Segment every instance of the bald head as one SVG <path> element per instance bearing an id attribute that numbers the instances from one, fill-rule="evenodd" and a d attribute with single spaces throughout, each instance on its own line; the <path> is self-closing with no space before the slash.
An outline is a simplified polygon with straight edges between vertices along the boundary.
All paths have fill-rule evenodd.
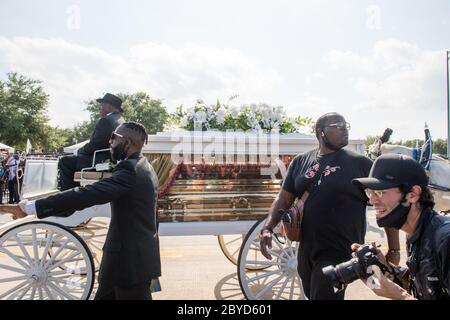
<path id="1" fill-rule="evenodd" d="M 318 118 L 315 124 L 315 133 L 317 138 L 319 138 L 320 133 L 322 132 L 324 127 L 331 123 L 344 120 L 343 116 L 335 112 L 331 112 L 323 115 Z"/>

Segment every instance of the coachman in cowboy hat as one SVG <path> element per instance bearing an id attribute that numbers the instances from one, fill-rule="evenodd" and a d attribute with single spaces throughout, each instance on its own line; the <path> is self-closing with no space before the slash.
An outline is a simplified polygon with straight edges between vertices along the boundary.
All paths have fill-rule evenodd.
<path id="1" fill-rule="evenodd" d="M 121 106 L 122 104 L 122 100 L 118 97 L 110 93 L 106 93 L 103 98 L 100 98 L 96 100 L 97 102 L 101 103 L 105 103 L 110 105 L 114 107 L 121 112 L 123 112 L 123 110 Z"/>
<path id="2" fill-rule="evenodd" d="M 125 121 L 122 116 L 122 100 L 118 97 L 110 93 L 106 93 L 103 97 L 95 100 L 100 103 L 100 112 L 101 118 L 97 123 L 88 143 L 76 151 L 74 155 L 62 157 L 59 162 L 59 171 L 60 175 L 59 184 L 60 190 L 63 191 L 78 186 L 73 179 L 75 172 L 87 167 L 91 167 L 94 153 L 97 150 L 105 149 L 109 148 L 109 140 L 113 131 L 121 124 Z M 102 153 L 97 153 L 95 161 L 97 163 L 103 162 L 110 158 L 110 152 L 100 152 Z"/>

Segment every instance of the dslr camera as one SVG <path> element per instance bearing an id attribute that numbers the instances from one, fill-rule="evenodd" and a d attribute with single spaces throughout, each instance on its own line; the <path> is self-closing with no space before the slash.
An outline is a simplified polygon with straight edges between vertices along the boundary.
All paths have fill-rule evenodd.
<path id="1" fill-rule="evenodd" d="M 377 249 L 372 245 L 363 245 L 357 249 L 355 258 L 337 265 L 335 267 L 331 265 L 323 268 L 322 271 L 332 282 L 334 287 L 339 291 L 344 289 L 347 285 L 357 279 L 366 279 L 374 273 L 367 273 L 368 266 L 377 265 L 385 276 L 399 285 L 403 287 L 404 283 L 403 277 L 406 269 L 398 266 L 392 265 L 387 266 L 380 261 L 377 256 Z"/>

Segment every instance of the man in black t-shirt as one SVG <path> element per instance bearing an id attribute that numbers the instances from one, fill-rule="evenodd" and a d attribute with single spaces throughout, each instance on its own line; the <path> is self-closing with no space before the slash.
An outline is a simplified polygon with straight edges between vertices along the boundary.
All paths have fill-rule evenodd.
<path id="1" fill-rule="evenodd" d="M 355 186 L 350 182 L 355 178 L 367 176 L 372 164 L 371 160 L 354 152 L 343 149 L 348 143 L 348 130 L 350 126 L 341 115 L 334 113 L 328 113 L 319 118 L 316 123 L 315 130 L 316 136 L 319 142 L 319 148 L 296 156 L 291 163 L 280 193 L 270 209 L 268 219 L 261 232 L 261 253 L 271 260 L 270 252 L 273 229 L 280 221 L 280 210 L 287 210 L 294 202 L 295 198 L 300 198 L 306 190 L 310 194 L 305 203 L 302 225 L 302 240 L 299 247 L 298 260 L 298 271 L 301 278 L 305 295 L 310 299 L 344 299 L 344 291 L 335 293 L 331 282 L 322 272 L 322 268 L 329 265 L 335 265 L 348 260 L 352 257 L 350 247 L 352 243 L 363 243 L 366 230 L 366 210 L 367 198 L 362 189 Z M 398 232 L 389 231 L 388 236 L 389 248 L 395 247 L 399 248 Z M 399 263 L 399 257 L 391 259 L 391 261 Z"/>

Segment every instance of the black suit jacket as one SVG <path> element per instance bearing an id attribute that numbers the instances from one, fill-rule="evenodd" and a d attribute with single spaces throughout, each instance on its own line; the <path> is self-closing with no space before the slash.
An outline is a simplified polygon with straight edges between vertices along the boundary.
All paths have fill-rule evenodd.
<path id="1" fill-rule="evenodd" d="M 156 216 L 157 209 L 158 179 L 152 167 L 141 153 L 135 153 L 126 160 L 120 162 L 113 171 L 112 177 L 101 180 L 85 187 L 79 187 L 36 201 L 36 211 L 39 218 L 62 215 L 67 211 L 83 209 L 98 204 L 111 202 L 111 221 L 104 247 L 99 277 L 99 281 L 103 281 L 111 285 L 125 286 L 149 281 L 161 275 L 161 268 Z"/>
<path id="2" fill-rule="evenodd" d="M 96 150 L 105 149 L 110 147 L 109 140 L 113 131 L 121 124 L 125 122 L 120 112 L 114 112 L 105 117 L 100 119 L 97 123 L 94 131 L 91 136 L 90 141 L 78 150 L 78 155 L 92 156 Z M 101 162 L 109 158 L 110 154 L 107 152 L 103 152 L 98 154 L 96 163 Z"/>

